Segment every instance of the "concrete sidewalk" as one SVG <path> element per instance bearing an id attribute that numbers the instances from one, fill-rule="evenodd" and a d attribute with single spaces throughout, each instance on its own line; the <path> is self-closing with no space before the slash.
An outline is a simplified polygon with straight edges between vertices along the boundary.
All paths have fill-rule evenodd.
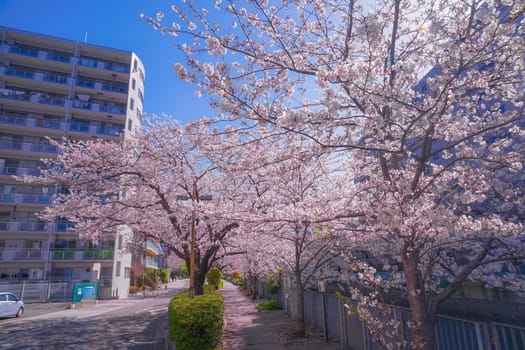
<path id="1" fill-rule="evenodd" d="M 263 311 L 259 312 L 256 308 L 257 302 L 252 300 L 243 294 L 239 287 L 225 281 L 224 286 L 219 292 L 225 296 L 225 326 L 222 341 L 222 350 L 340 350 L 340 344 L 333 342 L 317 342 L 285 344 L 277 331 L 291 327 L 291 318 L 282 310 Z"/>

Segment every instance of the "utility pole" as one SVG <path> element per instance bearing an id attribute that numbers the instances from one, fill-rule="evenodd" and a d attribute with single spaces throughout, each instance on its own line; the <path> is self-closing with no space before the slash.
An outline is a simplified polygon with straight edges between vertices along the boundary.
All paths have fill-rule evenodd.
<path id="1" fill-rule="evenodd" d="M 190 264 L 190 280 L 189 295 L 190 299 L 193 299 L 195 295 L 195 251 L 196 229 L 196 216 L 195 201 L 198 200 L 197 187 L 195 182 L 193 184 L 191 200 L 192 198 L 192 214 L 191 221 L 192 219 L 191 228 L 191 241 Z"/>

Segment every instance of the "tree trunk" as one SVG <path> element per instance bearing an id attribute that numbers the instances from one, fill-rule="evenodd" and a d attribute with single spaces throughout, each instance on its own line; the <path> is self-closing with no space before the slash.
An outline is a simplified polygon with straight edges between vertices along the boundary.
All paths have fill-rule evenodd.
<path id="1" fill-rule="evenodd" d="M 436 316 L 430 314 L 423 284 L 416 266 L 414 257 L 410 253 L 402 252 L 402 260 L 407 282 L 408 299 L 410 307 L 410 318 L 412 325 L 412 348 L 420 350 L 435 350 L 435 328 Z"/>
<path id="2" fill-rule="evenodd" d="M 250 277 L 250 285 L 251 299 L 254 300 L 257 298 L 257 277 L 253 275 L 253 276 Z"/>
<path id="3" fill-rule="evenodd" d="M 300 273 L 296 273 L 295 276 L 296 281 L 295 285 L 292 289 L 295 313 L 292 313 L 292 318 L 294 322 L 295 329 L 296 335 L 301 336 L 305 335 L 304 307 L 304 290 Z"/>
<path id="4" fill-rule="evenodd" d="M 208 271 L 200 266 L 195 272 L 195 295 L 203 295 L 204 293 L 204 287 L 203 289 L 206 279 L 206 275 Z"/>

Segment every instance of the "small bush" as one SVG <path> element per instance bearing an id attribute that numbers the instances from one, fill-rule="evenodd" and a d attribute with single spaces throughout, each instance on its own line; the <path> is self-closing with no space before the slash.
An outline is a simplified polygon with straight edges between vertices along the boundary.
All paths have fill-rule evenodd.
<path id="1" fill-rule="evenodd" d="M 163 269 L 162 269 L 159 274 L 160 275 L 160 279 L 162 283 L 168 283 L 169 279 L 169 270 Z"/>
<path id="2" fill-rule="evenodd" d="M 187 277 L 189 276 L 189 270 L 186 264 L 187 263 L 182 262 L 180 266 L 181 274 L 182 276 Z"/>
<path id="3" fill-rule="evenodd" d="M 267 310 L 275 310 L 280 309 L 282 308 L 277 300 L 267 300 L 262 302 L 257 305 L 257 309 L 258 311 Z"/>
<path id="4" fill-rule="evenodd" d="M 177 350 L 211 350 L 216 348 L 222 336 L 224 321 L 224 297 L 220 294 L 215 293 L 196 296 L 192 299 L 188 299 L 188 292 L 176 295 L 171 301 L 169 305 L 169 326 L 171 339 L 175 342 Z"/>
<path id="5" fill-rule="evenodd" d="M 204 294 L 208 294 L 213 293 L 218 290 L 224 288 L 224 281 L 220 280 L 218 285 L 218 289 L 213 286 L 209 284 L 205 284 L 203 287 L 203 290 Z"/>
<path id="6" fill-rule="evenodd" d="M 209 284 L 205 284 L 203 287 L 203 293 L 206 294 L 211 294 L 215 292 L 215 288 L 211 285 Z"/>
<path id="7" fill-rule="evenodd" d="M 129 292 L 130 294 L 134 294 L 138 292 L 138 286 L 130 286 L 129 288 Z"/>
<path id="8" fill-rule="evenodd" d="M 279 268 L 277 274 L 277 275 L 270 273 L 267 275 L 266 282 L 267 287 L 268 285 L 269 293 L 272 294 L 276 294 L 281 286 L 283 270 L 282 268 Z"/>
<path id="9" fill-rule="evenodd" d="M 224 279 L 231 281 L 234 284 L 241 287 L 241 289 L 245 289 L 245 284 L 244 277 L 238 272 L 234 271 L 232 274 L 233 275 L 226 275 L 225 274 Z M 242 277 L 237 277 L 237 276 L 241 276 Z"/>
<path id="10" fill-rule="evenodd" d="M 206 275 L 207 280 L 210 285 L 215 286 L 213 287 L 217 290 L 219 287 L 219 283 L 222 277 L 222 275 L 221 270 L 216 267 L 214 267 L 210 269 Z"/>

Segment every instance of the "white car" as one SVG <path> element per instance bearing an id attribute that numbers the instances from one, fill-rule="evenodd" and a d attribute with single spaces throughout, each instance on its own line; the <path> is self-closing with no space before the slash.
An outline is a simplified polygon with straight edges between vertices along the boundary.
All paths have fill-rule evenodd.
<path id="1" fill-rule="evenodd" d="M 0 317 L 7 317 L 11 316 L 20 317 L 24 314 L 24 301 L 20 300 L 13 294 L 9 292 L 0 292 Z"/>

